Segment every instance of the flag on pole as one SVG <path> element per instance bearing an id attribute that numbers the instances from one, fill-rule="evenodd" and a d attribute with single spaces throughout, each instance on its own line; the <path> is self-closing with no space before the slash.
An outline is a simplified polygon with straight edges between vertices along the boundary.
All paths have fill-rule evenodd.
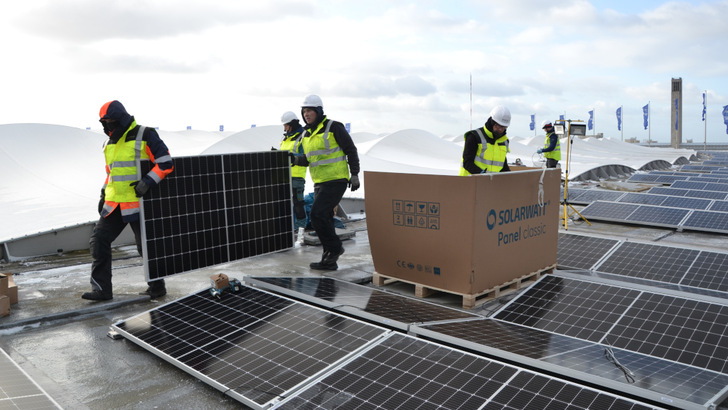
<path id="1" fill-rule="evenodd" d="M 725 123 L 727 127 L 726 132 L 728 135 L 728 105 L 727 105 L 723 107 L 722 115 L 723 113 L 724 123 Z"/>
<path id="2" fill-rule="evenodd" d="M 589 111 L 588 129 L 591 130 L 593 129 L 593 120 L 594 110 L 590 110 L 592 111 Z"/>
<path id="3" fill-rule="evenodd" d="M 706 94 L 704 91 L 703 96 L 703 104 L 702 117 L 702 121 L 705 121 L 706 115 Z"/>
<path id="4" fill-rule="evenodd" d="M 564 116 L 562 113 L 559 117 L 561 121 L 562 119 L 562 121 L 565 120 Z"/>
<path id="5" fill-rule="evenodd" d="M 530 130 L 535 130 L 535 114 L 533 115 L 531 115 Z"/>
<path id="6" fill-rule="evenodd" d="M 644 129 L 647 130 L 649 121 L 649 102 L 647 105 L 643 106 L 643 113 Z"/>
<path id="7" fill-rule="evenodd" d="M 622 131 L 622 107 L 620 107 L 616 110 L 616 114 L 617 120 L 618 130 Z"/>

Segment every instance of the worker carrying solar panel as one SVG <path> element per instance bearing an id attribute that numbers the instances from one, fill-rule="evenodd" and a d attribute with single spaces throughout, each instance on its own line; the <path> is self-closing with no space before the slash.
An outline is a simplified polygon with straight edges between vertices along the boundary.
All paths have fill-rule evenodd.
<path id="1" fill-rule="evenodd" d="M 305 228 L 307 215 L 306 214 L 304 197 L 305 185 L 305 180 L 307 167 L 293 164 L 291 167 L 292 187 L 294 191 L 293 200 L 293 206 L 295 219 L 294 228 Z M 280 149 L 286 151 L 299 155 L 304 155 L 302 142 L 303 128 L 300 124 L 296 114 L 291 111 L 287 111 L 282 116 L 281 121 L 284 128 L 283 140 L 280 143 Z"/>
<path id="2" fill-rule="evenodd" d="M 111 244 L 129 223 L 133 231 L 138 251 L 142 254 L 141 239 L 139 198 L 155 187 L 168 175 L 173 171 L 173 162 L 166 145 L 160 138 L 155 129 L 138 125 L 134 117 L 130 115 L 119 101 L 114 100 L 106 103 L 101 107 L 99 114 L 104 132 L 108 137 L 103 149 L 106 165 L 106 179 L 101 191 L 99 206 L 100 217 L 94 228 L 90 241 L 90 250 L 93 259 L 90 282 L 93 290 L 83 294 L 81 298 L 96 301 L 113 299 L 112 279 L 112 259 Z M 164 279 L 149 282 L 147 290 L 141 293 L 154 298 L 164 296 L 166 292 Z M 155 165 L 148 173 L 138 178 L 140 160 L 149 160 Z"/>
<path id="3" fill-rule="evenodd" d="M 308 166 L 311 177 L 314 183 L 314 201 L 311 208 L 310 218 L 312 226 L 321 242 L 323 249 L 321 261 L 311 263 L 310 268 L 320 270 L 338 270 L 337 260 L 344 251 L 341 240 L 336 234 L 334 220 L 334 209 L 340 202 L 348 186 L 355 192 L 360 186 L 358 174 L 360 170 L 358 152 L 353 140 L 342 123 L 328 119 L 324 114 L 322 99 L 316 95 L 310 95 L 304 98 L 301 113 L 306 124 L 302 142 L 304 155 L 292 155 L 294 166 Z"/>

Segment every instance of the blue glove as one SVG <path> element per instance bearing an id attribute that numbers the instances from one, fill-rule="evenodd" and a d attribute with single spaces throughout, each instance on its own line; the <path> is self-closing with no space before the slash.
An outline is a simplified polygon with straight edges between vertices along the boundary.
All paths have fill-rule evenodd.
<path id="1" fill-rule="evenodd" d="M 542 154 L 543 153 L 543 149 L 541 148 L 540 147 L 537 151 L 538 154 Z"/>

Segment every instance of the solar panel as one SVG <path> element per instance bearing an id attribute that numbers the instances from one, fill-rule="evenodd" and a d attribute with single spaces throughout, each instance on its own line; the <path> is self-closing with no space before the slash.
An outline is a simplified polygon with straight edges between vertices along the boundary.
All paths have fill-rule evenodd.
<path id="1" fill-rule="evenodd" d="M 329 308 L 338 310 L 364 319 L 377 321 L 390 327 L 394 327 L 406 331 L 411 323 L 421 323 L 451 320 L 480 318 L 481 316 L 416 299 L 393 294 L 380 290 L 333 278 L 321 277 L 246 277 L 245 282 L 279 293 Z"/>
<path id="2" fill-rule="evenodd" d="M 3 349 L 0 349 L 0 387 L 0 408 L 5 409 L 61 409 L 62 407 L 57 403 L 32 379 L 28 375 Z"/>
<path id="3" fill-rule="evenodd" d="M 677 228 L 684 219 L 692 210 L 687 209 L 664 207 L 660 206 L 642 205 L 641 206 L 624 219 L 625 221 L 630 222 L 646 224 L 654 226 L 659 226 Z"/>
<path id="4" fill-rule="evenodd" d="M 617 221 L 622 221 L 624 220 L 640 207 L 640 205 L 624 203 L 601 201 L 596 201 L 584 208 L 580 213 L 587 219 L 597 219 Z"/>
<path id="5" fill-rule="evenodd" d="M 600 343 L 608 343 L 618 348 L 648 355 L 728 375 L 728 363 L 725 359 L 728 355 L 728 306 L 707 302 L 637 290 L 552 275 L 548 275 L 521 294 L 495 315 L 497 319 L 563 335 Z"/>
<path id="6" fill-rule="evenodd" d="M 728 384 L 728 376 L 691 366 L 620 349 L 612 348 L 621 365 L 634 374 L 635 383 L 626 380 L 624 372 L 607 359 L 604 354 L 606 346 L 598 344 L 497 320 L 485 319 L 481 320 L 444 323 L 412 327 L 411 332 L 429 339 L 439 340 L 493 357 L 500 357 L 554 374 L 564 374 L 587 383 L 606 387 L 632 395 L 682 408 L 709 408 L 712 403 L 719 402 L 725 397 Z"/>
<path id="7" fill-rule="evenodd" d="M 615 201 L 624 195 L 624 192 L 611 191 L 598 189 L 584 189 L 579 195 L 574 198 L 569 198 L 570 202 L 577 204 L 589 204 L 593 202 L 601 200 L 606 201 Z"/>
<path id="8" fill-rule="evenodd" d="M 681 283 L 690 286 L 721 291 L 728 292 L 728 275 L 725 274 L 728 272 L 728 254 L 717 253 L 715 252 L 702 251 L 685 276 Z"/>
<path id="9" fill-rule="evenodd" d="M 707 209 L 712 211 L 727 212 L 728 212 L 728 201 L 722 200 L 716 200 L 712 202 L 712 204 Z"/>
<path id="10" fill-rule="evenodd" d="M 623 242 L 606 258 L 595 268 L 597 271 L 670 283 L 679 283 L 700 252 L 701 251 L 633 242 Z"/>
<path id="11" fill-rule="evenodd" d="M 683 208 L 688 209 L 707 209 L 713 201 L 709 199 L 697 198 L 678 197 L 672 196 L 666 196 L 665 200 L 662 202 L 662 206 Z"/>
<path id="12" fill-rule="evenodd" d="M 728 233 L 728 213 L 724 212 L 720 212 L 703 210 L 695 210 L 682 225 L 683 228 L 722 233 Z"/>
<path id="13" fill-rule="evenodd" d="M 590 269 L 619 242 L 617 240 L 580 235 L 575 235 L 564 233 L 559 233 L 557 259 L 558 269 Z"/>
<path id="14" fill-rule="evenodd" d="M 627 409 L 652 408 L 644 404 L 545 375 L 522 369 L 423 340 L 400 334 L 393 334 L 300 394 L 282 403 L 280 409 L 331 409 L 336 408 L 359 409 L 500 409 L 551 408 L 578 409 L 582 408 Z"/>
<path id="15" fill-rule="evenodd" d="M 385 329 L 242 285 L 239 293 L 224 293 L 219 301 L 207 289 L 112 325 L 116 330 L 128 339 L 248 406 L 266 408 L 286 397 L 303 383 L 357 352 L 385 334 Z"/>
<path id="16" fill-rule="evenodd" d="M 676 196 L 685 196 L 690 190 L 668 187 L 651 187 L 647 192 L 652 194 L 656 194 Z"/>
<path id="17" fill-rule="evenodd" d="M 147 280 L 151 281 L 192 270 L 293 247 L 293 237 L 289 161 L 284 152 L 269 152 L 183 157 L 174 158 L 174 172 L 161 182 L 158 189 L 152 190 L 141 200 L 142 214 L 143 256 Z M 142 167 L 145 173 L 150 166 L 149 161 L 143 161 Z"/>
<path id="18" fill-rule="evenodd" d="M 659 205 L 663 203 L 667 196 L 662 195 L 658 195 L 649 193 L 640 193 L 628 192 L 617 201 L 620 202 L 640 204 Z"/>
<path id="19" fill-rule="evenodd" d="M 688 181 L 677 181 L 671 185 L 671 187 L 678 188 L 690 189 L 701 190 L 705 190 L 707 183 L 702 182 Z"/>

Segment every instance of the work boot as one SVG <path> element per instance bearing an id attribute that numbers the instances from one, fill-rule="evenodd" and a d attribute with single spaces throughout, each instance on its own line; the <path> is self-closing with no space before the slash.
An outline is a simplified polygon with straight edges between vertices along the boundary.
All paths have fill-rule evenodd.
<path id="1" fill-rule="evenodd" d="M 166 287 L 163 281 L 160 285 L 155 283 L 155 284 L 149 286 L 144 292 L 140 292 L 139 295 L 147 295 L 151 297 L 151 299 L 155 299 L 166 295 Z"/>
<path id="2" fill-rule="evenodd" d="M 109 300 L 113 298 L 112 294 L 105 294 L 100 291 L 96 290 L 93 290 L 93 291 L 82 294 L 82 299 L 96 301 L 100 301 Z"/>
<path id="3" fill-rule="evenodd" d="M 332 251 L 326 252 L 325 251 L 322 259 L 322 263 L 329 264 L 333 263 L 334 264 L 336 263 L 340 255 L 344 254 L 344 249 L 342 246 L 338 251 L 330 252 Z"/>
<path id="4" fill-rule="evenodd" d="M 320 270 L 325 270 L 334 271 L 338 269 L 338 265 L 334 262 L 330 262 L 328 263 L 324 261 L 320 261 L 322 262 L 313 262 L 309 265 L 311 269 Z"/>

